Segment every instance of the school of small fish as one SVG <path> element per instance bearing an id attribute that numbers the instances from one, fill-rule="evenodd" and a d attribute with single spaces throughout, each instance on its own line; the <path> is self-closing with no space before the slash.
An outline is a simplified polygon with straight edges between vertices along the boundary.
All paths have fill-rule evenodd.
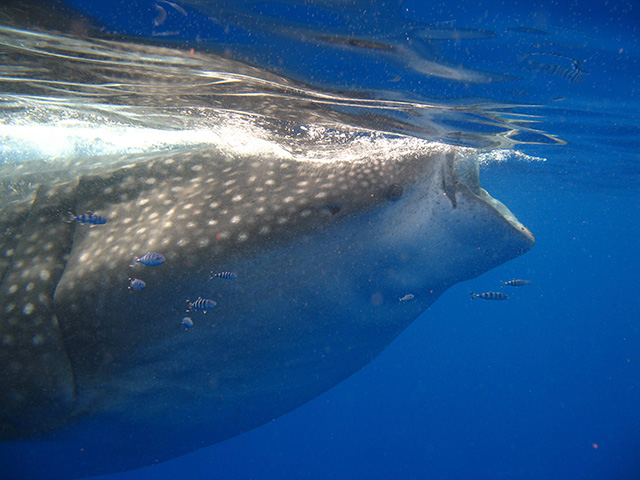
<path id="1" fill-rule="evenodd" d="M 154 267 L 159 266 L 165 263 L 166 259 L 163 255 L 157 252 L 148 252 L 139 257 L 134 257 L 134 264 L 129 267 L 133 267 L 138 263 L 147 267 Z M 94 225 L 102 225 L 107 223 L 107 219 L 88 210 L 85 214 L 74 214 L 69 212 L 70 221 L 76 221 L 80 223 Z M 194 311 L 200 311 L 204 313 L 214 308 L 217 304 L 213 299 L 199 297 L 194 301 L 187 300 L 187 312 Z M 506 300 L 510 297 L 502 292 L 489 291 L 480 293 L 470 292 L 472 299 L 479 298 L 485 300 Z M 501 286 L 519 287 L 532 285 L 534 281 L 515 278 L 513 279 L 501 282 Z M 227 280 L 232 280 L 237 278 L 237 274 L 229 271 L 222 271 L 218 272 L 210 271 L 210 279 L 217 278 Z M 141 291 L 146 287 L 146 283 L 142 280 L 137 278 L 128 278 L 129 283 L 128 288 L 133 291 Z M 189 317 L 184 317 L 181 321 L 181 325 L 188 329 L 194 325 L 193 320 Z M 410 293 L 399 298 L 399 303 L 408 303 L 416 297 Z"/>
<path id="2" fill-rule="evenodd" d="M 80 214 L 76 214 L 68 212 L 69 223 L 76 221 L 82 224 L 97 225 L 103 225 L 107 223 L 107 218 L 90 211 Z M 166 262 L 165 256 L 160 253 L 150 251 L 139 257 L 134 256 L 133 263 L 130 267 L 135 267 L 136 264 L 140 264 L 146 267 L 158 267 Z M 214 308 L 217 304 L 213 299 L 199 297 L 194 301 L 187 300 L 187 312 L 194 311 L 200 311 L 204 313 Z M 132 291 L 140 291 L 144 290 L 146 286 L 146 282 L 141 279 L 128 277 L 128 289 Z M 237 278 L 237 274 L 233 272 L 227 271 L 216 272 L 210 271 L 210 279 L 218 278 L 226 280 L 232 280 Z M 194 321 L 189 317 L 182 317 L 181 324 L 187 330 L 194 326 Z M 171 2 L 162 2 L 169 5 L 174 6 Z"/>

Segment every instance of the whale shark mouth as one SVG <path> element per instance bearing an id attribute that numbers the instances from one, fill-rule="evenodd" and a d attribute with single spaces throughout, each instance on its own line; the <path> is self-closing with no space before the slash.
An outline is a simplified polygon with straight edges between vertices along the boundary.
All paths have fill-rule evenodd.
<path id="1" fill-rule="evenodd" d="M 454 169 L 459 182 L 464 185 L 476 196 L 492 207 L 514 227 L 521 232 L 533 242 L 534 236 L 527 227 L 523 225 L 511 211 L 501 202 L 493 197 L 484 189 L 480 185 L 480 165 L 478 153 L 474 151 L 461 149 L 457 149 L 457 153 L 454 163 Z"/>

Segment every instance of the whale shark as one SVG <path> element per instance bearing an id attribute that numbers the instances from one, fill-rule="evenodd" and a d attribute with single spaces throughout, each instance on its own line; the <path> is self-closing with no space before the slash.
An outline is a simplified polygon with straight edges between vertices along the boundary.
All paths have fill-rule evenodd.
<path id="1" fill-rule="evenodd" d="M 129 470 L 171 459 L 261 426 L 315 398 L 367 365 L 452 285 L 477 276 L 530 250 L 535 237 L 508 209 L 480 186 L 478 152 L 472 148 L 445 144 L 350 123 L 342 110 L 346 99 L 330 112 L 326 95 L 303 96 L 299 88 L 269 72 L 217 57 L 125 42 L 95 40 L 3 27 L 0 32 L 2 55 L 10 66 L 0 78 L 6 120 L 0 129 L 6 146 L 0 166 L 0 459 L 3 479 L 70 479 Z M 96 150 L 50 155 L 32 149 L 46 142 L 42 132 L 54 131 L 57 137 L 78 139 L 88 126 L 101 133 Z M 177 138 L 169 146 L 127 148 L 107 143 L 108 134 L 126 135 L 131 130 L 135 137 L 154 130 L 160 138 Z M 88 211 L 106 221 L 87 226 L 76 219 Z M 136 260 L 151 252 L 162 256 L 163 263 L 146 265 Z M 205 136 L 193 136 L 193 118 L 205 125 Z M 205 97 L 208 107 L 188 108 L 194 97 Z M 144 289 L 129 289 L 132 277 L 144 281 Z M 199 75 L 183 72 L 198 61 Z M 200 84 L 180 84 L 190 74 Z M 25 143 L 29 130 L 37 133 L 31 144 Z M 205 312 L 198 300 L 211 300 Z"/>

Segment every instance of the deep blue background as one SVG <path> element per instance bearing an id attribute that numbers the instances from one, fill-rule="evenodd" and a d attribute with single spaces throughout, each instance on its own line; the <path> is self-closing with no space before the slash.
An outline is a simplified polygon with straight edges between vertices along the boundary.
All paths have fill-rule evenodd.
<path id="1" fill-rule="evenodd" d="M 159 466 L 107 477 L 112 480 L 181 478 L 294 479 L 356 478 L 367 479 L 640 479 L 640 295 L 637 290 L 640 265 L 640 144 L 638 126 L 638 32 L 640 7 L 624 2 L 577 2 L 580 6 L 522 2 L 496 8 L 494 1 L 425 3 L 417 0 L 404 3 L 409 18 L 428 23 L 456 20 L 456 25 L 505 31 L 510 25 L 555 30 L 555 43 L 579 41 L 589 73 L 581 84 L 534 72 L 525 77 L 520 98 L 550 102 L 553 97 L 566 99 L 539 109 L 541 129 L 568 142 L 563 146 L 521 145 L 522 152 L 549 159 L 541 164 L 494 164 L 482 170 L 482 183 L 491 194 L 503 201 L 536 236 L 538 245 L 526 255 L 476 279 L 453 287 L 368 367 L 305 406 L 257 430 Z M 519 41 L 536 42 L 522 33 L 510 40 L 470 44 L 467 50 L 443 46 L 450 58 L 481 67 L 502 65 L 506 71 L 523 66 L 505 53 Z M 150 35 L 149 16 L 142 21 L 108 5 L 77 0 L 72 3 L 94 9 L 114 29 L 132 35 Z M 506 290 L 512 297 L 506 302 L 470 301 L 469 291 L 499 290 L 500 281 L 515 277 L 534 280 L 534 286 Z M 308 67 L 298 63 L 292 74 L 307 80 L 321 84 L 331 78 L 317 78 L 326 66 L 316 54 Z M 439 98 L 458 95 L 461 87 L 451 86 L 451 92 L 436 82 L 416 94 Z M 513 86 L 483 86 L 467 94 L 489 96 L 513 94 Z M 152 12 L 153 2 L 127 3 L 139 12 Z M 268 64 L 274 59 L 258 52 L 253 60 Z M 372 69 L 361 82 L 373 82 Z M 418 85 L 409 79 L 403 87 Z M 280 63 L 283 72 L 292 68 Z"/>

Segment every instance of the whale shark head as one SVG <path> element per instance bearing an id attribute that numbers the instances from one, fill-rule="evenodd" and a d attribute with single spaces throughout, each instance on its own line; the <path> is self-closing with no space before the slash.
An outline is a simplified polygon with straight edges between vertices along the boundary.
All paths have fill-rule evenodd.
<path id="1" fill-rule="evenodd" d="M 0 382 L 0 457 L 9 478 L 57 478 L 72 478 L 125 470 L 165 460 L 253 429 L 309 401 L 366 365 L 451 285 L 476 276 L 529 250 L 535 239 L 506 207 L 481 188 L 475 150 L 335 124 L 330 127 L 308 124 L 281 129 L 242 115 L 221 121 L 212 142 L 162 151 L 83 157 L 61 162 L 6 163 L 1 171 L 3 208 L 0 212 L 0 363 L 4 372 Z M 67 214 L 97 213 L 108 222 L 92 226 L 70 219 Z M 287 117 L 287 102 L 268 97 L 273 118 Z M 160 253 L 166 261 L 153 267 L 133 260 L 149 252 Z M 145 289 L 129 289 L 131 277 L 144 281 Z M 215 307 L 198 308 L 198 299 L 213 300 Z M 211 275 L 217 272 L 233 272 L 228 277 Z"/>

